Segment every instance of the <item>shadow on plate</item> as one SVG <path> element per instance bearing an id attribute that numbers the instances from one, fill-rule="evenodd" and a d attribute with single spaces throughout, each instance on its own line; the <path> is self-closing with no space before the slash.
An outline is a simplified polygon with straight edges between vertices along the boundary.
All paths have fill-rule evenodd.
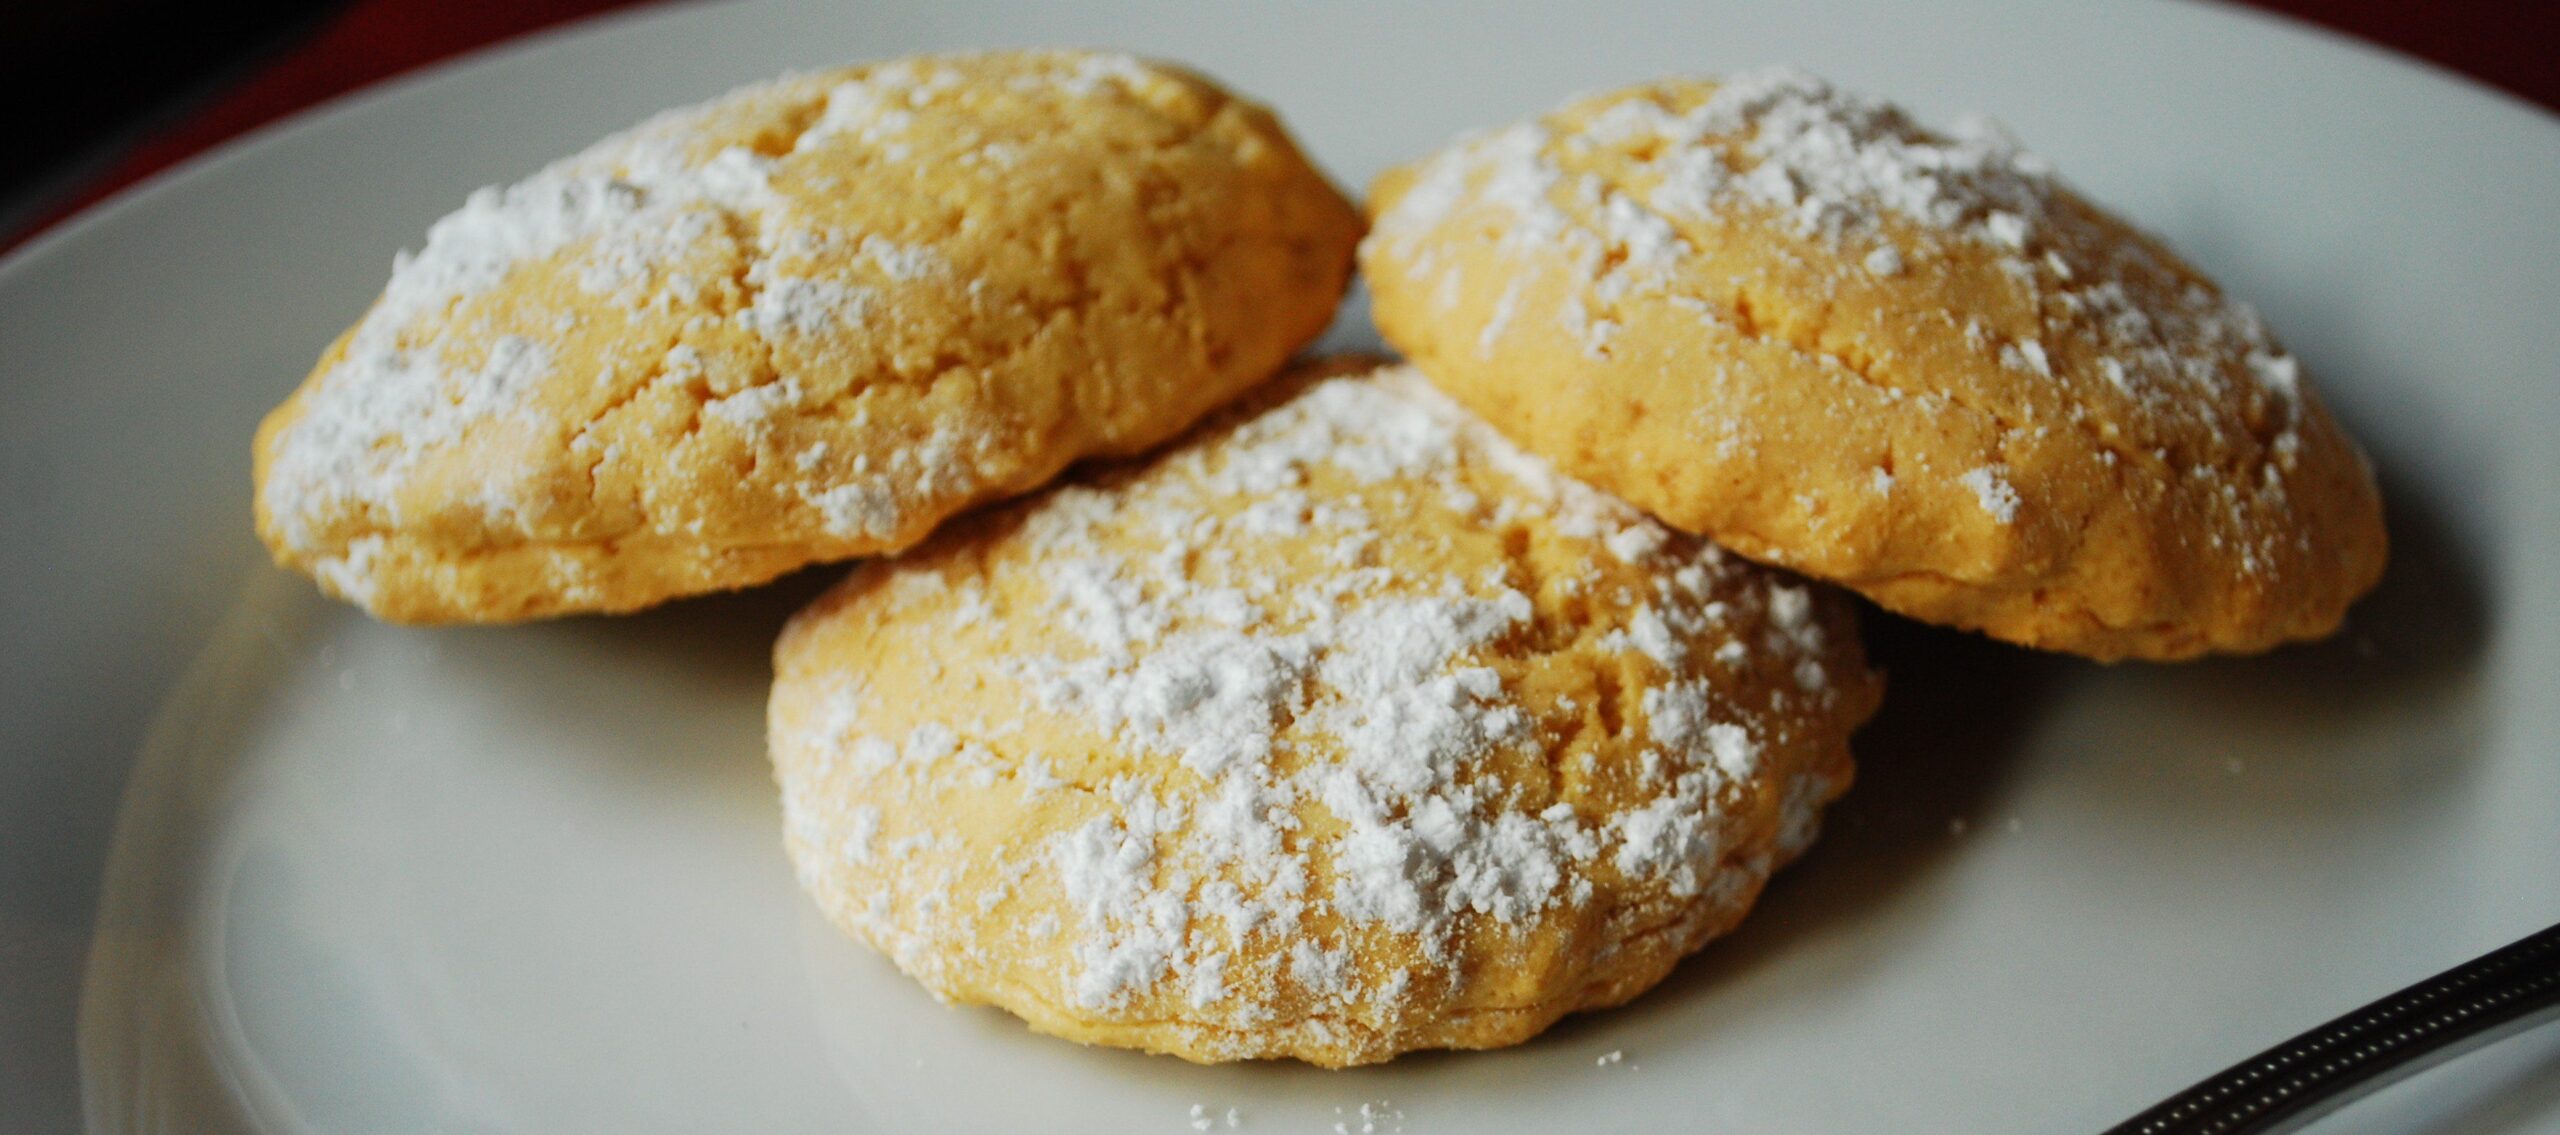
<path id="1" fill-rule="evenodd" d="M 2391 475 L 2385 464 L 2382 489 L 2394 548 L 2383 581 L 2353 608 L 2336 636 L 2255 656 L 2211 658 L 2177 665 L 2127 666 L 2104 674 L 2104 697 L 2075 704 L 2054 724 L 2079 773 L 2074 802 L 2084 822 L 2170 824 L 2208 839 L 2273 855 L 2328 839 L 2355 847 L 2390 838 L 2461 790 L 2476 772 L 2491 717 L 2481 665 L 2497 622 L 2485 589 L 2480 556 L 2414 483 Z M 2279 830 L 2307 843 L 2287 845 Z"/>
<path id="2" fill-rule="evenodd" d="M 688 598 L 627 616 L 584 616 L 559 622 L 561 630 L 593 638 L 616 649 L 669 654 L 688 665 L 723 674 L 754 673 L 760 681 L 770 676 L 770 657 L 775 640 L 789 618 L 847 575 L 854 564 L 841 563 L 810 566 L 770 583 L 738 591 Z"/>
<path id="3" fill-rule="evenodd" d="M 2387 465 L 2380 470 L 2386 520 L 2392 544 L 2384 579 L 2351 609 L 2339 633 L 2322 641 L 2289 646 L 2260 656 L 2210 658 L 2178 666 L 2195 697 L 2246 700 L 2254 712 L 2283 715 L 2388 712 L 2401 703 L 2474 669 L 2494 623 L 2475 550 L 2469 549 L 2415 484 L 2394 476 Z"/>
<path id="4" fill-rule="evenodd" d="M 1870 659 L 1887 672 L 1887 695 L 1881 710 L 1857 737 L 1858 783 L 1825 816 L 1823 835 L 1801 859 L 1778 873 L 1742 925 L 1679 967 L 1661 986 L 1621 1012 L 1569 1019 L 1552 1034 L 1570 1044 L 1585 1027 L 1617 1028 L 1620 1014 L 1684 1013 L 1687 1004 L 1788 953 L 1802 943 L 1841 934 L 1874 917 L 1965 847 L 1960 825 L 1976 824 L 2016 764 L 2033 722 L 2062 686 L 2094 669 L 2090 663 L 2002 644 L 1976 635 L 1920 624 L 1869 608 L 1863 618 Z"/>
<path id="5" fill-rule="evenodd" d="M 764 793 L 762 709 L 770 687 L 772 646 L 788 618 L 846 575 L 847 564 L 809 568 L 757 588 L 681 600 L 624 616 L 580 616 L 515 626 L 443 628 L 432 632 L 439 666 L 461 683 L 479 686 L 527 710 L 528 719 L 583 720 L 590 743 L 574 749 L 607 751 L 614 771 L 691 785 L 737 782 Z M 688 706 L 678 735 L 653 722 L 673 700 Z"/>

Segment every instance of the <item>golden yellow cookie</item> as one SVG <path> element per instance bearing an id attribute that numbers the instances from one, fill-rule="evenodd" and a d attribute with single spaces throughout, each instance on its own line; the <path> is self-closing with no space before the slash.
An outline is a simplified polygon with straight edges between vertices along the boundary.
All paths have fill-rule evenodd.
<path id="1" fill-rule="evenodd" d="M 257 527 L 279 560 L 384 618 L 403 622 L 486 621 L 637 608 L 680 595 L 755 584 L 802 565 L 906 547 L 957 510 L 1043 484 L 1074 458 L 1140 452 L 1262 379 L 1326 325 L 1346 284 L 1360 219 L 1265 112 L 1186 72 L 1106 53 L 1031 52 L 926 58 L 784 78 L 653 119 L 511 187 L 481 190 L 397 262 L 383 296 L 259 431 Z"/>
<path id="2" fill-rule="evenodd" d="M 1550 471 L 1401 369 L 1370 377 L 1298 376 L 1147 464 L 1117 468 L 1000 513 L 962 520 L 905 558 L 866 566 L 792 622 L 778 645 L 770 727 L 793 863 L 827 915 L 946 999 L 1002 1006 L 1044 1033 L 1208 1061 L 1290 1056 L 1330 1067 L 1380 1061 L 1411 1049 L 1515 1044 L 1569 1012 L 1625 1002 L 1744 915 L 1771 870 L 1800 851 L 1851 774 L 1847 737 L 1878 701 L 1845 595 L 1730 556 Z"/>
<path id="3" fill-rule="evenodd" d="M 2381 572 L 2386 542 L 2370 468 L 2260 321 L 2164 247 L 2061 186 L 2044 163 L 1982 127 L 1932 134 L 1887 105 L 1839 92 L 1802 73 L 1776 69 L 1717 82 L 1669 80 L 1579 100 L 1546 116 L 1473 138 L 1377 182 L 1363 260 L 1381 332 L 1446 390 L 1530 450 L 1670 521 L 1753 557 L 1845 584 L 1897 611 L 2035 646 L 2107 658 L 2249 651 L 2328 633 Z"/>

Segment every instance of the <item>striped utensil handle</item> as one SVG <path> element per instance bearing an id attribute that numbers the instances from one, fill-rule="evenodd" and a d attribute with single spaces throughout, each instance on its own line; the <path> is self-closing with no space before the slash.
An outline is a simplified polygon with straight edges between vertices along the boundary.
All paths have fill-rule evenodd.
<path id="1" fill-rule="evenodd" d="M 2106 1135 L 2256 1135 L 2293 1130 L 2372 1091 L 2467 1051 L 2560 1016 L 2560 925 L 2554 926 L 2408 987 L 2276 1045 L 2107 1130 Z"/>

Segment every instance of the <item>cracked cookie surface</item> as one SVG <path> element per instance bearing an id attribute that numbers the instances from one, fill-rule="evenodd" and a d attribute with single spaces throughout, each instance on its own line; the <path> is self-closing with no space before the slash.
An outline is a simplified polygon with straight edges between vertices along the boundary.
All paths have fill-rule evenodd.
<path id="1" fill-rule="evenodd" d="M 1181 70 L 1104 53 L 1027 52 L 924 58 L 789 77 L 652 119 L 512 186 L 482 190 L 397 261 L 386 292 L 258 431 L 257 529 L 278 559 L 386 620 L 488 621 L 639 608 L 676 596 L 756 584 L 803 565 L 907 547 L 960 509 L 1039 486 L 1076 458 L 1143 451 L 1269 375 L 1327 324 L 1346 284 L 1360 219 L 1266 113 Z"/>
<path id="2" fill-rule="evenodd" d="M 1682 527 L 1753 557 L 1847 585 L 1900 612 L 2030 645 L 2112 659 L 2255 650 L 2328 633 L 2381 572 L 2387 547 L 2371 469 L 2259 318 L 2161 245 L 2064 188 L 2044 163 L 1982 123 L 1935 134 L 1890 107 L 1783 68 L 1714 81 L 1668 80 L 1581 99 L 1548 115 L 1468 139 L 1376 183 L 1362 259 L 1382 333 L 1445 389 L 1532 451 Z"/>
<path id="3" fill-rule="evenodd" d="M 1376 1062 L 1416 1048 L 1485 1048 L 1524 1041 L 1569 1012 L 1626 1002 L 1745 915 L 1769 873 L 1812 841 L 1821 808 L 1849 784 L 1849 733 L 1876 707 L 1881 682 L 1863 663 L 1848 597 L 1680 534 L 1522 452 L 1404 368 L 1360 376 L 1336 368 L 1286 376 L 1148 462 L 1100 469 L 1024 503 L 958 520 L 905 557 L 868 564 L 793 620 L 778 643 L 769 732 L 794 867 L 827 916 L 947 1000 L 1002 1006 L 1044 1033 L 1210 1061 L 1287 1056 L 1329 1066 Z"/>

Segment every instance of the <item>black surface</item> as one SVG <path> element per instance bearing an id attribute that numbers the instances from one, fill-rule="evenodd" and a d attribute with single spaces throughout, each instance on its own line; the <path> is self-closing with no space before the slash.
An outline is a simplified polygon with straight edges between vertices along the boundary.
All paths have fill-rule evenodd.
<path id="1" fill-rule="evenodd" d="M 339 5 L 335 0 L 0 0 L 0 107 L 10 108 L 0 126 L 0 212 L 39 208 L 50 198 L 74 186 L 89 168 L 112 157 L 124 142 L 175 115 L 289 45 Z"/>

